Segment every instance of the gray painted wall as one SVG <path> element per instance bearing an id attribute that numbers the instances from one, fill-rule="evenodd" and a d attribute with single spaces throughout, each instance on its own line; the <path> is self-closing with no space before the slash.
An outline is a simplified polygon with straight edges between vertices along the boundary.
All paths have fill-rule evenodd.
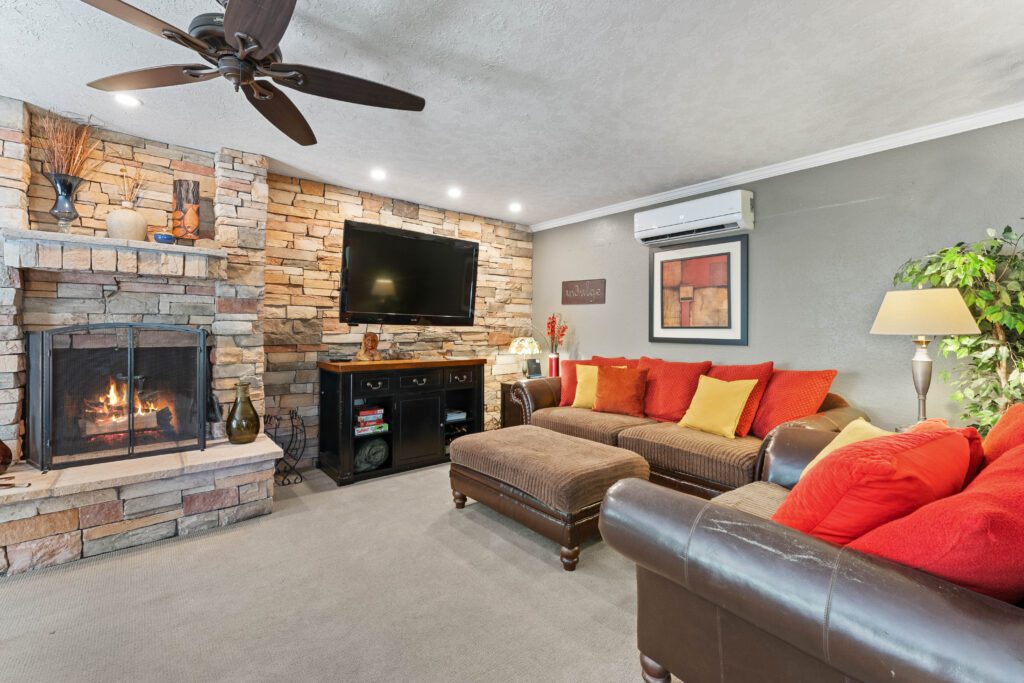
<path id="1" fill-rule="evenodd" d="M 536 233 L 534 244 L 534 323 L 541 331 L 548 314 L 561 311 L 572 328 L 565 358 L 604 355 L 650 356 L 676 360 L 710 360 L 720 363 L 746 363 L 773 360 L 779 368 L 806 369 L 836 368 L 839 374 L 833 388 L 870 414 L 877 424 L 891 427 L 912 422 L 917 412 L 910 370 L 913 346 L 909 338 L 873 336 L 867 333 L 894 272 L 905 260 L 957 242 L 984 239 L 986 227 L 1020 226 L 1024 210 L 1024 122 L 1014 122 L 744 185 L 755 193 L 756 227 L 750 238 L 749 346 L 739 347 L 648 342 L 648 249 L 633 240 L 631 212 Z M 606 305 L 560 306 L 561 280 L 607 278 Z M 930 396 L 929 416 L 952 418 L 958 413 L 937 373 L 950 362 L 939 360 Z"/>

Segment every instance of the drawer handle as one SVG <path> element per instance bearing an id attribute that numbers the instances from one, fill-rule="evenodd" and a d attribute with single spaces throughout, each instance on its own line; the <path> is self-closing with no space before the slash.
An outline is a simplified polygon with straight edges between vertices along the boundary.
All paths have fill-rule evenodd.
<path id="1" fill-rule="evenodd" d="M 384 386 L 383 380 L 374 382 L 366 381 L 365 383 L 365 387 L 370 390 L 375 391 L 382 389 Z"/>
<path id="2" fill-rule="evenodd" d="M 424 378 L 413 378 L 412 381 L 415 386 L 422 386 L 426 385 L 428 379 Z"/>
<path id="3" fill-rule="evenodd" d="M 453 381 L 457 383 L 463 383 L 469 381 L 469 374 L 460 374 L 458 375 L 453 375 Z"/>

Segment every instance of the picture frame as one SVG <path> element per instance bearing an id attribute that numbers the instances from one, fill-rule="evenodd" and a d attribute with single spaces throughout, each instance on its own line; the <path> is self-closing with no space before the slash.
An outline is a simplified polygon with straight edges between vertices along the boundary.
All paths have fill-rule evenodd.
<path id="1" fill-rule="evenodd" d="M 748 344 L 748 237 L 744 235 L 700 242 L 690 243 L 659 250 L 652 250 L 650 256 L 649 304 L 649 341 L 653 343 L 682 343 L 744 346 Z"/>
<path id="2" fill-rule="evenodd" d="M 527 378 L 537 378 L 542 376 L 539 359 L 531 358 L 526 360 L 527 372 Z"/>

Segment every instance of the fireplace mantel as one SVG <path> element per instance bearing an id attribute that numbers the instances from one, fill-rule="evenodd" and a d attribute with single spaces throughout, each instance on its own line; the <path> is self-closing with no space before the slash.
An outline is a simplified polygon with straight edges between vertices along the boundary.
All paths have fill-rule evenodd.
<path id="1" fill-rule="evenodd" d="M 11 268 L 62 271 L 135 274 L 222 280 L 226 275 L 227 251 L 219 249 L 207 249 L 138 241 L 40 231 L 36 230 L 2 229 L 0 234 L 3 244 L 4 265 Z"/>

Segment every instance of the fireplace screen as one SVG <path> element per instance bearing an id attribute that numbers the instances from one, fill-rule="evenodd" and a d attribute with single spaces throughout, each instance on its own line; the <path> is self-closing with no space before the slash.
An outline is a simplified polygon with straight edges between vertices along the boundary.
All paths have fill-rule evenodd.
<path id="1" fill-rule="evenodd" d="M 181 326 L 134 324 L 104 324 L 62 328 L 29 334 L 27 450 L 29 461 L 45 470 L 102 461 L 204 448 L 207 397 L 206 336 L 202 329 Z"/>

